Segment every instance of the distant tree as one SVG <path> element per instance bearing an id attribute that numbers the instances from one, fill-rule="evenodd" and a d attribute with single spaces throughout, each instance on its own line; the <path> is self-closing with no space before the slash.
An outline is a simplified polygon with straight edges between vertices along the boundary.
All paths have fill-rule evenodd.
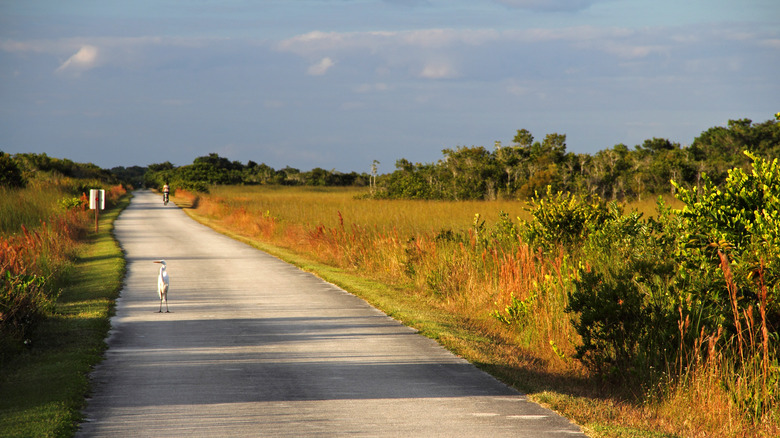
<path id="1" fill-rule="evenodd" d="M 290 167 L 291 166 L 287 166 L 281 170 L 283 177 L 284 175 L 283 183 L 289 185 L 299 185 L 304 183 L 304 180 L 299 169 Z"/>
<path id="2" fill-rule="evenodd" d="M 668 139 L 659 138 L 649 139 L 645 140 L 641 146 L 637 146 L 637 149 L 643 151 L 647 151 L 650 155 L 660 153 L 660 152 L 672 150 L 681 148 L 679 144 L 670 142 Z"/>
<path id="3" fill-rule="evenodd" d="M 144 182 L 144 176 L 149 169 L 145 167 L 133 166 L 126 168 L 122 166 L 118 166 L 110 169 L 110 172 L 120 181 L 131 185 L 135 187 L 140 187 Z"/>
<path id="4" fill-rule="evenodd" d="M 700 136 L 696 137 L 690 148 L 693 160 L 699 162 L 698 172 L 707 174 L 712 181 L 717 185 L 721 184 L 726 178 L 728 170 L 734 167 L 745 168 L 749 166 L 749 161 L 742 153 L 743 149 L 764 156 L 778 156 L 780 152 L 780 126 L 775 121 L 771 120 L 758 124 L 753 124 L 749 118 L 734 120 L 729 120 L 726 127 L 713 127 L 703 132 Z"/>
<path id="5" fill-rule="evenodd" d="M 275 179 L 276 171 L 271 167 L 263 163 L 262 164 L 258 164 L 250 160 L 243 171 L 243 181 L 248 184 L 271 184 L 278 183 Z"/>
<path id="6" fill-rule="evenodd" d="M 544 139 L 539 148 L 539 157 L 545 160 L 548 160 L 553 163 L 560 163 L 563 159 L 566 153 L 566 134 L 561 134 L 553 133 L 551 134 L 547 134 Z"/>
<path id="7" fill-rule="evenodd" d="M 151 164 L 147 166 L 147 169 L 152 172 L 158 172 L 168 170 L 173 170 L 174 166 L 171 162 L 167 161 L 163 163 Z"/>
<path id="8" fill-rule="evenodd" d="M 380 164 L 380 162 L 374 159 L 371 165 L 371 170 L 370 185 L 369 183 L 371 194 L 373 195 L 376 189 L 376 181 L 378 165 Z"/>
<path id="9" fill-rule="evenodd" d="M 78 163 L 68 159 L 62 159 L 50 157 L 47 154 L 23 153 L 14 155 L 14 159 L 17 165 L 24 174 L 28 174 L 28 177 L 35 172 L 46 172 L 59 174 L 68 177 L 99 180 L 108 183 L 116 183 L 117 181 L 110 171 L 103 169 L 92 163 Z"/>
<path id="10" fill-rule="evenodd" d="M 415 164 L 405 159 L 400 159 L 396 161 L 396 171 L 384 177 L 381 182 L 383 190 L 378 192 L 376 196 L 394 199 L 442 199 L 441 185 L 436 177 L 434 172 L 435 166 L 431 164 Z"/>
<path id="11" fill-rule="evenodd" d="M 305 185 L 316 186 L 325 186 L 329 185 L 329 179 L 330 173 L 324 169 L 317 167 L 310 171 L 303 174 L 303 180 Z"/>
<path id="12" fill-rule="evenodd" d="M 502 146 L 501 142 L 497 141 L 495 144 L 495 152 L 494 150 L 495 164 L 499 171 L 503 172 L 501 175 L 500 183 L 504 188 L 504 196 L 510 196 L 518 189 L 521 178 L 526 178 L 525 169 L 524 164 L 528 155 L 527 150 L 522 148 L 516 141 L 513 146 L 506 147 Z"/>
<path id="13" fill-rule="evenodd" d="M 20 169 L 15 161 L 11 156 L 12 155 L 0 151 L 0 186 L 15 188 L 22 188 L 26 186 L 26 181 Z"/>
<path id="14" fill-rule="evenodd" d="M 441 152 L 444 153 L 443 168 L 447 170 L 448 192 L 447 198 L 455 200 L 493 198 L 495 197 L 495 164 L 492 156 L 483 146 L 477 147 L 458 147 L 454 149 L 445 149 Z"/>
<path id="15" fill-rule="evenodd" d="M 525 148 L 529 148 L 533 143 L 534 138 L 532 134 L 528 130 L 524 129 L 519 129 L 513 140 L 513 141 L 518 147 Z"/>
<path id="16" fill-rule="evenodd" d="M 206 166 L 217 169 L 234 170 L 239 170 L 243 169 L 243 165 L 240 162 L 236 161 L 231 162 L 229 159 L 222 157 L 215 153 L 211 153 L 207 156 L 198 157 L 193 161 L 193 165 L 199 165 Z"/>

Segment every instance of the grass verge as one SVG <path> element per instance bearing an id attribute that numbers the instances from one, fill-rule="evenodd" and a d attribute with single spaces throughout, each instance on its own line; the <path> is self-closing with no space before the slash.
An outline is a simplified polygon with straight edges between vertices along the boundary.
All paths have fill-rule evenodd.
<path id="1" fill-rule="evenodd" d="M 53 313 L 47 317 L 35 331 L 30 348 L 3 365 L 0 376 L 0 436 L 27 437 L 72 436 L 76 429 L 89 388 L 88 373 L 92 366 L 99 362 L 105 349 L 105 338 L 110 327 L 109 318 L 113 312 L 115 299 L 121 287 L 125 271 L 125 262 L 121 250 L 113 236 L 113 222 L 130 201 L 130 195 L 120 199 L 117 206 L 100 217 L 99 232 L 91 235 L 81 251 L 80 257 L 76 260 L 69 285 L 63 289 Z"/>

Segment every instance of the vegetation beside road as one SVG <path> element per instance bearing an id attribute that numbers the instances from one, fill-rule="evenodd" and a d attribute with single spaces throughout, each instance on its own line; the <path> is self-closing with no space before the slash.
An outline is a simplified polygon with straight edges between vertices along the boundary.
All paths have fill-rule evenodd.
<path id="1" fill-rule="evenodd" d="M 761 188 L 780 186 L 762 178 L 779 179 L 776 165 L 758 159 L 752 173 L 735 170 L 727 183 L 729 198 L 711 185 L 696 191 L 681 190 L 680 200 L 671 200 L 659 210 L 645 204 L 641 207 L 654 213 L 645 217 L 620 205 L 553 192 L 533 200 L 526 211 L 518 202 L 424 202 L 365 199 L 359 191 L 274 187 L 212 187 L 209 195 L 179 191 L 174 199 L 196 218 L 221 231 L 246 240 L 367 299 L 383 311 L 435 339 L 453 351 L 577 421 L 597 436 L 775 436 L 780 423 L 777 406 L 777 312 L 775 267 L 750 262 L 774 260 L 761 243 L 778 236 L 774 219 L 752 220 L 749 211 L 778 211 L 777 194 Z M 730 207 L 745 227 L 711 220 L 711 214 Z M 721 246 L 712 247 L 704 232 L 712 232 Z M 762 275 L 766 291 L 756 281 Z"/>
<path id="2" fill-rule="evenodd" d="M 121 209 L 130 202 L 124 186 L 114 184 L 110 176 L 103 179 L 93 166 L 47 158 L 40 161 L 44 168 L 34 165 L 34 161 L 4 163 L 19 170 L 4 175 L 17 175 L 16 184 L 0 187 L 0 337 L 0 395 L 0 436 L 70 436 L 75 430 L 88 389 L 87 377 L 91 366 L 98 362 L 105 347 L 104 340 L 109 328 L 109 318 L 124 275 L 124 262 L 121 251 L 112 236 L 112 224 Z M 94 232 L 94 213 L 84 208 L 84 191 L 90 188 L 107 189 L 108 207 L 100 216 L 99 233 Z M 76 173 L 82 177 L 66 176 L 63 172 Z M 26 158 L 42 158 L 28 154 Z"/>

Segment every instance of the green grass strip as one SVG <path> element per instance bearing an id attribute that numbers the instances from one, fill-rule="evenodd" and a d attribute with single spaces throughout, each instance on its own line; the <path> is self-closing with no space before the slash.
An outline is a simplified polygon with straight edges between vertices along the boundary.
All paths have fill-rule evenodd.
<path id="1" fill-rule="evenodd" d="M 54 312 L 35 331 L 31 347 L 8 363 L 0 371 L 0 437 L 55 437 L 72 436 L 75 432 L 89 389 L 88 374 L 92 366 L 99 362 L 106 347 L 104 340 L 110 327 L 109 317 L 113 314 L 115 300 L 121 288 L 125 272 L 125 261 L 121 250 L 113 236 L 113 222 L 130 201 L 130 196 L 124 196 L 115 208 L 104 212 L 100 217 L 99 232 L 90 237 L 74 267 L 70 285 L 63 289 Z"/>

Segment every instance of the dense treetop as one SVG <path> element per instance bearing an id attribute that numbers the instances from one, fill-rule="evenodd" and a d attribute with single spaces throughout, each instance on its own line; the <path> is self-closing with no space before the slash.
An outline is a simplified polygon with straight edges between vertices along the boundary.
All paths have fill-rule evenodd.
<path id="1" fill-rule="evenodd" d="M 548 186 L 557 191 L 599 196 L 605 199 L 639 198 L 648 194 L 674 193 L 673 180 L 684 187 L 699 186 L 705 173 L 716 184 L 723 182 L 729 169 L 736 167 L 743 168 L 750 164 L 743 150 L 765 157 L 777 157 L 780 150 L 780 125 L 773 120 L 755 124 L 750 119 L 730 120 L 728 126 L 709 128 L 686 147 L 662 138 L 649 139 L 631 149 L 622 143 L 592 155 L 566 152 L 566 135 L 554 133 L 546 135 L 542 141 L 536 141 L 531 133 L 524 129 L 518 130 L 510 146 L 496 142 L 493 152 L 481 147 L 461 147 L 443 150 L 444 158 L 435 163 L 421 164 L 402 159 L 396 161 L 396 171 L 380 179 L 380 196 L 391 198 L 440 199 L 460 200 L 465 199 L 526 198 L 545 191 Z"/>

